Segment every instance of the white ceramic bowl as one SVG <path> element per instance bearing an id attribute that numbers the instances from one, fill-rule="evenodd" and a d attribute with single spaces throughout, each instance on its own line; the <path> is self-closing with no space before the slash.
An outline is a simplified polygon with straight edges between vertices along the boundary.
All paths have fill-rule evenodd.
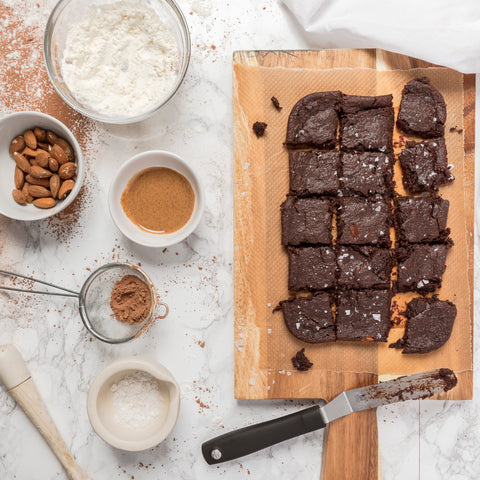
<path id="1" fill-rule="evenodd" d="M 63 123 L 51 116 L 38 112 L 17 112 L 5 116 L 0 119 L 0 163 L 1 167 L 0 184 L 0 213 L 13 219 L 27 221 L 40 220 L 55 215 L 73 202 L 81 187 L 84 175 L 84 164 L 81 150 L 77 141 L 71 132 Z M 77 165 L 77 179 L 74 188 L 65 200 L 59 200 L 54 208 L 47 209 L 40 209 L 31 204 L 19 205 L 13 200 L 12 193 L 14 186 L 14 178 L 15 162 L 9 153 L 9 146 L 14 137 L 21 135 L 26 130 L 37 127 L 53 131 L 58 136 L 63 138 L 70 143 L 74 151 Z"/>
<path id="2" fill-rule="evenodd" d="M 166 151 L 147 151 L 133 157 L 122 165 L 116 174 L 111 184 L 109 192 L 109 205 L 110 213 L 115 224 L 124 235 L 134 242 L 149 247 L 166 247 L 180 242 L 190 235 L 198 225 L 204 209 L 204 192 L 199 178 L 190 165 L 177 155 Z M 131 221 L 125 213 L 121 205 L 121 196 L 129 180 L 140 171 L 152 167 L 165 167 L 176 171 L 185 177 L 190 183 L 195 195 L 195 203 L 193 212 L 188 222 L 181 228 L 173 233 L 165 234 L 157 234 L 148 232 L 141 229 Z"/>
<path id="3" fill-rule="evenodd" d="M 99 373 L 90 387 L 87 399 L 87 411 L 91 425 L 99 436 L 110 445 L 119 449 L 129 451 L 140 451 L 154 447 L 164 440 L 172 431 L 177 421 L 180 405 L 180 390 L 178 384 L 173 376 L 164 366 L 159 363 L 144 357 L 135 356 L 117 360 L 112 363 Z M 168 409 L 164 418 L 158 418 L 144 428 L 134 428 L 127 425 L 119 425 L 114 418 L 112 385 L 118 382 L 125 376 L 136 371 L 146 372 L 158 380 L 160 387 L 168 398 Z"/>

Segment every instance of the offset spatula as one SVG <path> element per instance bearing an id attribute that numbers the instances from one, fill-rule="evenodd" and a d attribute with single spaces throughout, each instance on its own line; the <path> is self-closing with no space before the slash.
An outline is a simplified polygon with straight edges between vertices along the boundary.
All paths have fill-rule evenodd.
<path id="1" fill-rule="evenodd" d="M 235 459 L 260 450 L 294 437 L 325 427 L 332 421 L 352 413 L 402 401 L 427 398 L 439 393 L 452 389 L 458 382 L 453 370 L 443 368 L 435 370 L 399 378 L 389 381 L 343 392 L 326 405 L 322 406 L 317 405 L 286 416 L 233 431 L 205 442 L 202 446 L 202 452 L 207 464 L 216 464 Z"/>

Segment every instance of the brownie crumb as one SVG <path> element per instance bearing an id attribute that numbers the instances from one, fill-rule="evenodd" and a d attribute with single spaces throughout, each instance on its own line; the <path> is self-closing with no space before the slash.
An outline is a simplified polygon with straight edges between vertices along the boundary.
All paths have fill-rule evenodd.
<path id="1" fill-rule="evenodd" d="M 263 122 L 255 122 L 253 125 L 253 130 L 257 137 L 262 137 L 265 133 L 266 127 L 267 129 L 267 124 Z"/>
<path id="2" fill-rule="evenodd" d="M 395 342 L 391 344 L 389 344 L 389 348 L 401 349 L 404 347 L 405 343 L 404 339 L 402 337 Z"/>
<path id="3" fill-rule="evenodd" d="M 295 356 L 291 359 L 293 366 L 299 371 L 306 371 L 310 369 L 313 365 L 313 363 L 309 361 L 309 360 L 304 353 L 305 349 L 306 348 L 302 348 L 301 350 L 297 352 Z"/>
<path id="4" fill-rule="evenodd" d="M 280 106 L 278 99 L 274 96 L 273 97 L 272 95 L 271 100 L 276 110 L 281 111 L 283 107 Z"/>

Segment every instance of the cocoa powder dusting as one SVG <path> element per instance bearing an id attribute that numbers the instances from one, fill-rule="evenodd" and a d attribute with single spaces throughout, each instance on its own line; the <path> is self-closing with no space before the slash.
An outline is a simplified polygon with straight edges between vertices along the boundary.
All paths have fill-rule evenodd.
<path id="1" fill-rule="evenodd" d="M 151 296 L 149 288 L 141 279 L 134 275 L 126 275 L 116 283 L 112 291 L 110 305 L 114 313 L 115 318 L 122 322 L 131 324 L 140 323 L 147 318 L 151 308 Z"/>

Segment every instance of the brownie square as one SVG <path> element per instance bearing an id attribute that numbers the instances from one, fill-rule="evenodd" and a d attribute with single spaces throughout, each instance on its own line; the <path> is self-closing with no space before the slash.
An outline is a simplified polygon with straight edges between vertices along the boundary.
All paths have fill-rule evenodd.
<path id="1" fill-rule="evenodd" d="M 338 112 L 341 108 L 342 96 L 341 92 L 337 91 L 331 91 L 329 92 L 318 92 L 305 96 L 296 103 L 290 114 L 287 127 L 286 146 L 295 148 L 310 147 L 326 149 L 335 149 L 338 124 Z"/>
<path id="2" fill-rule="evenodd" d="M 340 148 L 345 151 L 377 151 L 385 153 L 390 153 L 393 149 L 393 141 L 394 111 L 392 105 L 392 95 L 388 95 L 377 97 L 367 97 L 344 95 L 340 125 Z"/>
<path id="3" fill-rule="evenodd" d="M 343 245 L 370 245 L 388 247 L 391 245 L 390 239 L 391 209 L 389 202 L 381 200 L 375 201 L 362 198 L 349 197 L 345 197 L 338 200 L 337 205 L 337 243 Z"/>
<path id="4" fill-rule="evenodd" d="M 398 292 L 416 291 L 422 294 L 428 293 L 440 288 L 443 274 L 446 268 L 446 259 L 449 248 L 453 245 L 452 241 L 442 244 L 425 245 L 423 244 L 412 244 L 397 248 L 398 272 Z"/>
<path id="5" fill-rule="evenodd" d="M 393 256 L 391 250 L 374 247 L 342 247 L 337 248 L 337 284 L 339 288 L 348 289 L 386 289 L 390 288 L 390 281 L 393 265 Z"/>
<path id="6" fill-rule="evenodd" d="M 392 295 L 390 290 L 362 290 L 358 291 L 347 291 L 338 293 L 336 320 L 335 324 L 336 328 L 337 341 L 363 341 L 386 342 L 391 326 L 391 299 Z"/>
<path id="7" fill-rule="evenodd" d="M 323 152 L 317 151 L 290 151 L 289 156 L 290 193 L 301 196 L 318 195 L 336 195 L 340 187 L 339 177 L 340 159 L 340 151 Z"/>
<path id="8" fill-rule="evenodd" d="M 336 284 L 336 261 L 334 251 L 332 247 L 288 247 L 289 261 L 289 290 L 293 291 L 310 290 L 322 290 L 334 288 Z"/>
<path id="9" fill-rule="evenodd" d="M 402 170 L 404 187 L 412 193 L 419 193 L 431 190 L 437 191 L 439 186 L 453 181 L 454 177 L 448 168 L 447 152 L 444 138 L 438 138 L 433 140 L 420 142 L 406 142 L 406 148 L 401 151 L 398 156 Z"/>
<path id="10" fill-rule="evenodd" d="M 444 135 L 444 127 L 446 119 L 446 105 L 443 97 L 430 83 L 429 79 L 425 77 L 424 78 L 416 79 L 409 81 L 404 87 L 402 91 L 402 97 L 397 122 L 397 127 L 407 133 L 414 134 L 424 138 L 430 138 L 439 137 Z"/>
<path id="11" fill-rule="evenodd" d="M 291 334 L 303 342 L 312 343 L 318 343 L 331 342 L 335 341 L 335 333 L 332 310 L 332 301 L 330 295 L 324 292 L 320 292 L 306 297 L 291 298 L 285 301 L 280 302 L 280 307 L 282 310 L 285 324 Z"/>
<path id="12" fill-rule="evenodd" d="M 401 244 L 406 243 L 420 243 L 443 242 L 448 238 L 450 231 L 446 226 L 449 208 L 449 201 L 445 200 L 437 195 L 426 197 L 410 197 L 399 196 L 394 201 L 394 214 L 397 243 Z"/>
<path id="13" fill-rule="evenodd" d="M 383 195 L 391 194 L 393 187 L 392 181 L 393 177 L 393 167 L 395 160 L 393 155 L 375 152 L 343 153 L 341 157 L 342 174 L 340 180 L 341 187 L 345 195 L 359 195 L 366 196 L 378 194 Z"/>
<path id="14" fill-rule="evenodd" d="M 323 244 L 328 245 L 332 243 L 332 217 L 333 215 L 330 200 L 325 198 L 301 198 L 292 196 L 288 196 L 281 206 L 282 236 L 282 245 L 289 245 L 312 244 Z"/>

